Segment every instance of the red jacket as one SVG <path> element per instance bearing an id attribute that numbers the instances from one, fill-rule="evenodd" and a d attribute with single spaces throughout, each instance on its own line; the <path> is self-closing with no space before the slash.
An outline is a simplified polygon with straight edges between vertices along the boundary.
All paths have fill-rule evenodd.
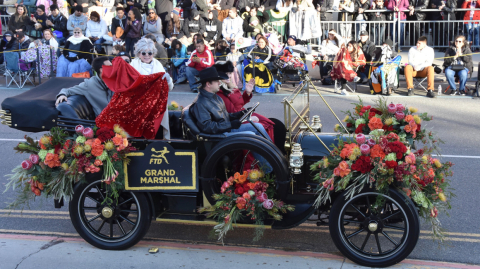
<path id="1" fill-rule="evenodd" d="M 227 96 L 225 95 L 221 89 L 217 92 L 217 94 L 224 102 L 228 113 L 234 113 L 240 111 L 244 109 L 243 107 L 245 104 L 249 102 L 253 95 L 249 96 L 246 92 L 246 91 L 242 94 L 240 90 L 239 89 L 235 89 Z"/>
<path id="2" fill-rule="evenodd" d="M 470 19 L 470 12 L 472 11 L 465 11 L 465 14 L 463 20 L 465 21 L 464 24 L 465 24 L 469 23 Z M 470 8 L 470 3 L 473 1 L 465 0 L 462 5 L 461 7 L 462 9 L 465 8 L 465 9 Z M 480 10 L 476 10 L 474 11 L 473 20 L 480 20 Z M 480 8 L 480 1 L 476 1 L 476 5 L 475 8 Z M 477 22 L 473 22 L 471 23 L 478 24 L 478 22 Z"/>
<path id="3" fill-rule="evenodd" d="M 195 49 L 191 54 L 190 59 L 185 64 L 189 67 L 195 68 L 196 70 L 200 71 L 206 68 L 213 66 L 214 62 L 214 60 L 212 52 L 206 48 L 205 49 L 202 53 L 198 53 Z M 192 61 L 192 56 L 197 55 L 201 60 L 201 62 L 199 63 Z"/>

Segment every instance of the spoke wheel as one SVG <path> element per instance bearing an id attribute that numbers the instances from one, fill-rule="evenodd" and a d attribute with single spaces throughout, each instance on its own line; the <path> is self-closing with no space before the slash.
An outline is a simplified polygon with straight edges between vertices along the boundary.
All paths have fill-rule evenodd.
<path id="1" fill-rule="evenodd" d="M 77 184 L 74 190 L 74 195 L 69 205 L 71 220 L 78 233 L 89 243 L 101 249 L 117 250 L 129 248 L 137 243 L 144 235 L 148 230 L 151 220 L 151 213 L 148 200 L 143 193 L 124 192 L 120 193 L 119 200 L 112 204 L 105 203 L 106 192 L 105 185 L 100 179 L 89 184 Z"/>
<path id="2" fill-rule="evenodd" d="M 390 266 L 399 262 L 408 256 L 415 246 L 419 236 L 419 220 L 418 215 L 411 201 L 392 189 L 388 195 L 381 194 L 376 192 L 366 192 L 356 195 L 351 200 L 346 200 L 344 195 L 337 198 L 332 207 L 330 217 L 330 232 L 333 240 L 339 250 L 346 256 L 353 261 L 365 266 L 382 267 Z"/>

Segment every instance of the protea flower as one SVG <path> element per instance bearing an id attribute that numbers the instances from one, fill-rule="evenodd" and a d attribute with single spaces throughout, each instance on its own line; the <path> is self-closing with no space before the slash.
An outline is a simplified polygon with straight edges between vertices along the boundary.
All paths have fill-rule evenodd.
<path id="1" fill-rule="evenodd" d="M 39 156 L 35 154 L 31 154 L 29 158 L 32 163 L 34 164 L 38 164 L 40 159 L 40 157 Z"/>
<path id="2" fill-rule="evenodd" d="M 115 150 L 115 146 L 113 142 L 111 141 L 107 141 L 105 144 L 105 149 L 109 151 L 113 150 L 114 148 Z"/>
<path id="3" fill-rule="evenodd" d="M 88 139 L 93 138 L 94 134 L 92 128 L 85 128 L 82 132 L 83 135 Z"/>
<path id="4" fill-rule="evenodd" d="M 396 111 L 395 116 L 397 120 L 401 120 L 405 118 L 405 114 L 402 112 L 397 112 Z"/>
<path id="5" fill-rule="evenodd" d="M 29 159 L 25 160 L 21 163 L 21 165 L 24 170 L 30 170 L 33 166 L 33 164 L 31 160 Z"/>
<path id="6" fill-rule="evenodd" d="M 397 106 L 394 104 L 392 103 L 388 105 L 388 112 L 392 114 L 395 114 L 393 113 L 397 112 Z"/>
<path id="7" fill-rule="evenodd" d="M 375 140 L 371 139 L 368 139 L 367 144 L 371 147 L 372 147 L 376 144 Z"/>
<path id="8" fill-rule="evenodd" d="M 364 134 L 360 133 L 356 135 L 356 142 L 359 144 L 364 144 L 366 140 L 366 138 Z"/>
<path id="9" fill-rule="evenodd" d="M 403 112 L 405 109 L 405 107 L 401 104 L 397 104 L 396 106 L 397 112 Z"/>
<path id="10" fill-rule="evenodd" d="M 273 208 L 274 204 L 274 202 L 272 200 L 268 199 L 264 201 L 263 204 L 262 204 L 265 209 L 269 210 Z"/>
<path id="11" fill-rule="evenodd" d="M 360 146 L 360 150 L 363 155 L 368 155 L 370 152 L 370 146 L 367 144 L 363 144 Z"/>
<path id="12" fill-rule="evenodd" d="M 264 201 L 268 200 L 268 198 L 267 194 L 263 192 L 262 194 L 261 192 L 261 194 L 257 196 L 257 199 L 258 201 L 263 203 Z"/>
<path id="13" fill-rule="evenodd" d="M 85 129 L 83 125 L 77 125 L 75 128 L 75 132 L 80 135 L 82 135 L 82 134 L 84 130 Z"/>

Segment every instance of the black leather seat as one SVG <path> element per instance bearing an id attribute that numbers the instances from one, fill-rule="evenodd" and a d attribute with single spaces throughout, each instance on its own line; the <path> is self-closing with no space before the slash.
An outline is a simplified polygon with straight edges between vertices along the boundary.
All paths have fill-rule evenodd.
<path id="1" fill-rule="evenodd" d="M 226 135 L 222 134 L 208 134 L 200 132 L 200 131 L 196 124 L 196 120 L 193 116 L 189 111 L 189 109 L 187 109 L 183 111 L 182 120 L 184 124 L 185 132 L 188 139 L 197 140 L 220 140 L 226 138 Z"/>
<path id="2" fill-rule="evenodd" d="M 169 117 L 170 135 L 171 139 L 182 139 L 184 138 L 183 133 L 182 110 L 174 111 L 170 111 L 169 109 Z"/>
<path id="3" fill-rule="evenodd" d="M 69 118 L 76 119 L 95 120 L 95 115 L 94 111 L 92 107 L 84 95 L 74 95 L 67 98 L 67 102 L 61 103 L 57 106 L 57 110 L 60 111 L 61 115 Z"/>

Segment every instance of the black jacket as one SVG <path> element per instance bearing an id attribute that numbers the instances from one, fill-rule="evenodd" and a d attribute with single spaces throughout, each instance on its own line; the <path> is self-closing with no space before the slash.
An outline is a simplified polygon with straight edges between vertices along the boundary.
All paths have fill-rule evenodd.
<path id="1" fill-rule="evenodd" d="M 358 42 L 359 47 L 360 45 L 365 56 L 367 62 L 370 62 L 375 53 L 376 46 L 375 45 L 372 41 L 368 40 L 367 40 L 365 44 L 362 44 L 360 40 Z"/>
<path id="2" fill-rule="evenodd" d="M 366 10 L 370 9 L 370 6 L 369 1 L 366 1 L 363 5 L 360 0 L 356 0 L 354 4 L 354 10 L 355 14 L 354 16 L 354 20 L 356 20 L 359 15 L 358 11 L 359 9 L 360 8 L 364 8 L 362 9 Z M 365 20 L 368 20 L 368 13 L 363 13 L 364 16 L 363 16 Z"/>
<path id="3" fill-rule="evenodd" d="M 221 10 L 225 10 L 230 9 L 234 6 L 234 0 L 221 0 L 220 5 Z"/>
<path id="4" fill-rule="evenodd" d="M 332 13 L 328 13 L 325 11 L 330 10 L 331 10 L 333 6 L 333 0 L 313 0 L 312 2 L 316 10 L 319 6 L 321 8 L 320 15 L 320 20 L 323 21 L 331 21 L 332 19 Z"/>
<path id="5" fill-rule="evenodd" d="M 450 16 L 449 20 L 456 20 L 455 11 L 455 10 L 457 7 L 457 0 L 446 0 L 445 3 L 445 7 L 441 10 L 445 13 L 444 16 L 444 20 L 448 20 L 448 13 Z"/>
<path id="6" fill-rule="evenodd" d="M 190 33 L 198 33 L 202 35 L 206 31 L 205 22 L 202 18 L 199 18 L 199 20 L 190 19 L 186 19 L 184 22 L 183 29 L 184 34 L 188 37 L 186 38 L 190 37 Z M 192 18 L 194 13 L 192 11 Z"/>
<path id="7" fill-rule="evenodd" d="M 33 39 L 31 39 L 26 36 L 25 37 L 25 38 L 23 42 L 20 42 L 17 38 L 18 45 L 18 49 L 22 51 L 26 51 L 29 47 L 31 42 L 33 42 Z"/>
<path id="8" fill-rule="evenodd" d="M 115 36 L 116 31 L 117 27 L 120 27 L 120 21 L 121 20 L 117 19 L 117 16 L 112 19 L 111 30 L 112 37 L 113 36 Z M 123 28 L 124 30 L 127 25 L 127 16 L 125 15 L 123 19 L 121 19 L 123 26 Z M 123 35 L 121 37 L 122 40 L 124 40 L 126 36 L 127 33 L 124 31 Z"/>
<path id="9" fill-rule="evenodd" d="M 67 24 L 68 20 L 64 15 L 60 13 L 55 20 L 52 15 L 48 16 L 48 18 L 47 19 L 51 21 L 54 24 L 52 28 L 55 30 L 60 31 L 62 32 L 64 37 L 68 37 L 69 33 L 69 32 L 67 29 Z"/>
<path id="10" fill-rule="evenodd" d="M 1 52 L 6 51 L 17 50 L 18 48 L 18 43 L 16 38 L 14 36 L 8 43 L 7 41 L 4 36 L 0 44 L 0 50 Z M 3 56 L 2 57 L 3 59 Z"/>
<path id="11" fill-rule="evenodd" d="M 456 58 L 461 60 L 469 71 L 469 72 L 473 72 L 473 63 L 471 54 L 472 54 L 471 50 L 467 47 L 462 47 L 462 52 L 463 56 Z M 444 61 L 443 66 L 446 68 L 454 63 L 454 59 L 452 56 L 456 56 L 456 48 L 452 46 L 453 47 L 448 48 L 445 54 L 445 57 L 451 57 L 453 58 L 445 58 Z"/>
<path id="12" fill-rule="evenodd" d="M 251 17 L 248 13 L 243 20 L 243 29 L 244 33 L 254 32 L 255 28 L 254 29 L 251 25 L 250 27 L 250 19 Z M 263 25 L 264 23 L 268 22 L 270 18 L 267 12 L 265 10 L 260 17 L 260 15 L 257 15 L 257 17 L 259 21 L 259 25 Z"/>
<path id="13" fill-rule="evenodd" d="M 389 13 L 383 12 L 371 12 L 367 13 L 369 16 L 370 21 L 386 21 L 386 15 Z M 385 6 L 381 7 L 383 8 L 377 8 L 371 10 L 387 10 Z"/>
<path id="14" fill-rule="evenodd" d="M 409 0 L 409 4 L 414 7 L 414 14 L 416 17 L 418 21 L 424 21 L 426 18 L 426 14 L 421 12 L 419 12 L 423 9 L 427 9 L 428 4 L 429 0 Z"/>
<path id="15" fill-rule="evenodd" d="M 441 5 L 441 1 L 444 1 L 442 0 L 430 0 L 427 8 L 430 9 L 435 9 L 438 11 L 432 12 L 428 12 L 427 15 L 427 19 L 430 20 L 442 20 L 441 12 L 442 11 L 438 10 Z M 432 3 L 433 4 L 436 6 L 435 8 L 431 7 Z M 438 26 L 435 26 L 436 30 L 438 31 Z"/>
<path id="16" fill-rule="evenodd" d="M 260 5 L 260 1 L 258 0 L 239 0 L 237 4 L 237 9 L 240 11 L 240 15 L 241 14 L 246 11 L 245 9 L 247 6 L 251 8 L 252 7 L 256 6 L 259 7 Z"/>
<path id="17" fill-rule="evenodd" d="M 208 92 L 201 88 L 196 101 L 191 105 L 190 110 L 196 120 L 196 124 L 200 131 L 207 134 L 219 134 L 223 133 L 228 132 L 232 129 L 231 120 L 235 119 L 232 114 L 228 113 L 226 109 L 225 104 L 221 98 L 216 94 Z"/>
<path id="18" fill-rule="evenodd" d="M 205 28 L 207 33 L 207 37 L 205 37 L 205 40 L 209 42 L 209 41 L 213 40 L 215 41 L 221 37 L 222 33 L 222 22 L 220 22 L 215 16 L 211 19 L 213 20 L 209 20 L 207 17 L 205 20 Z"/>
<path id="19" fill-rule="evenodd" d="M 200 15 L 206 18 L 208 11 L 209 7 L 208 6 L 206 3 L 206 0 L 196 0 L 196 3 L 197 9 L 200 13 L 204 13 Z"/>
<path id="20" fill-rule="evenodd" d="M 30 23 L 30 18 L 27 16 L 20 17 L 18 21 L 16 23 L 15 19 L 15 15 L 12 15 L 9 20 L 8 23 L 8 30 L 9 30 L 15 33 L 17 29 L 22 29 L 25 33 L 27 29 L 27 27 Z"/>
<path id="21" fill-rule="evenodd" d="M 89 62 L 91 62 L 93 57 L 90 53 L 93 47 L 92 43 L 88 40 L 84 40 L 81 42 L 80 49 L 79 51 L 86 52 L 84 53 L 77 53 L 77 57 L 69 57 L 69 53 L 70 51 L 68 50 L 71 44 L 70 41 L 67 40 L 64 47 L 63 54 L 65 58 L 73 62 L 74 61 L 78 59 L 84 59 L 88 61 Z"/>

